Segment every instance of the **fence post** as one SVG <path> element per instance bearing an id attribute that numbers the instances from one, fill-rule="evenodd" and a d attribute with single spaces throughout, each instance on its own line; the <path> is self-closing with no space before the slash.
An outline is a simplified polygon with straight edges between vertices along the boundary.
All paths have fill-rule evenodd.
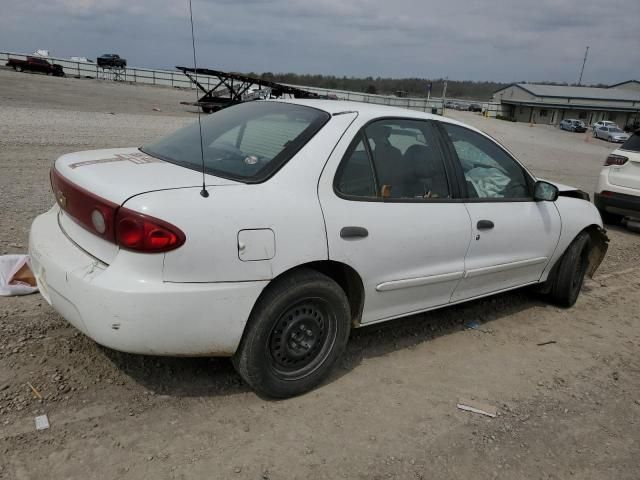
<path id="1" fill-rule="evenodd" d="M 155 71 L 152 71 L 153 83 L 154 86 L 156 83 L 155 75 Z"/>
<path id="2" fill-rule="evenodd" d="M 137 82 L 137 69 L 134 68 L 133 70 L 134 78 L 134 82 L 138 83 Z"/>

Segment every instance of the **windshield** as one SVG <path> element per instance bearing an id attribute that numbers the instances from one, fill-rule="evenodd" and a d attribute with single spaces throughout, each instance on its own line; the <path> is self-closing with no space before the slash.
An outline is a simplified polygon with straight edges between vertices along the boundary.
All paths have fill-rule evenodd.
<path id="1" fill-rule="evenodd" d="M 330 114 L 314 108 L 292 104 L 276 102 L 252 101 L 224 109 L 202 119 L 202 134 L 204 154 L 204 168 L 206 172 L 217 176 L 249 182 L 259 182 L 266 179 L 297 153 L 330 118 Z M 144 152 L 175 164 L 196 170 L 202 170 L 199 127 L 196 122 L 156 142 L 142 147 Z"/>

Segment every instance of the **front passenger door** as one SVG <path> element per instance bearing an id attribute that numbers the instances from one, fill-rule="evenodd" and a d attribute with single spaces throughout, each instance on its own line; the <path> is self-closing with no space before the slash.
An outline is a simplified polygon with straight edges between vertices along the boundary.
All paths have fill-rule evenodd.
<path id="1" fill-rule="evenodd" d="M 463 278 L 453 293 L 452 302 L 485 295 L 537 282 L 540 278 L 557 245 L 561 227 L 559 213 L 554 203 L 534 201 L 533 194 L 534 180 L 526 170 L 491 138 L 461 126 L 445 123 L 441 123 L 447 139 L 450 143 L 464 188 L 465 205 L 471 218 L 472 234 L 471 242 L 465 258 L 465 270 Z"/>

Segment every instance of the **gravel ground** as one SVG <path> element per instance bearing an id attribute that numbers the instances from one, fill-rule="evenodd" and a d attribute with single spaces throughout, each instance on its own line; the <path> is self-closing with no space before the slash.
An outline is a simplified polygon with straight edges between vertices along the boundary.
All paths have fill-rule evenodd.
<path id="1" fill-rule="evenodd" d="M 640 345 L 640 235 L 612 227 L 610 251 L 595 279 L 588 282 L 574 309 L 555 309 L 522 290 L 354 332 L 343 361 L 323 387 L 299 398 L 273 402 L 259 398 L 242 383 L 227 360 L 160 358 L 122 354 L 98 346 L 62 320 L 39 295 L 0 299 L 0 479 L 76 478 L 81 479 L 195 478 L 282 479 L 298 478 L 425 479 L 429 478 L 480 479 L 637 479 L 640 468 L 640 361 L 637 350 Z M 52 161 L 61 153 L 91 148 L 139 145 L 196 118 L 179 100 L 189 100 L 193 92 L 0 71 L 0 190 L 4 208 L 0 216 L 0 253 L 25 252 L 30 221 L 52 204 L 47 173 Z M 592 191 L 599 168 L 612 145 L 548 127 L 489 120 L 466 112 L 454 112 L 450 115 L 477 126 L 504 142 L 535 174 Z M 498 407 L 498 417 L 490 418 L 455 409 L 458 397 L 470 397 Z M 48 414 L 52 428 L 36 433 L 34 415 Z M 462 324 L 472 319 L 482 323 L 479 330 L 464 330 Z M 28 383 L 36 388 L 43 398 L 37 399 Z"/>

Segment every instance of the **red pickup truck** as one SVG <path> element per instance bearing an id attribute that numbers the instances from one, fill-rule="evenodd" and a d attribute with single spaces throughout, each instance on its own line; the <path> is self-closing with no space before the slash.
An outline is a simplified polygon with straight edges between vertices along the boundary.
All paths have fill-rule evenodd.
<path id="1" fill-rule="evenodd" d="M 25 71 L 31 71 L 45 73 L 48 75 L 59 76 L 64 76 L 65 74 L 61 65 L 57 64 L 52 64 L 43 58 L 27 56 L 26 60 L 14 59 L 10 58 L 5 66 L 11 67 L 15 70 L 20 72 Z"/>

